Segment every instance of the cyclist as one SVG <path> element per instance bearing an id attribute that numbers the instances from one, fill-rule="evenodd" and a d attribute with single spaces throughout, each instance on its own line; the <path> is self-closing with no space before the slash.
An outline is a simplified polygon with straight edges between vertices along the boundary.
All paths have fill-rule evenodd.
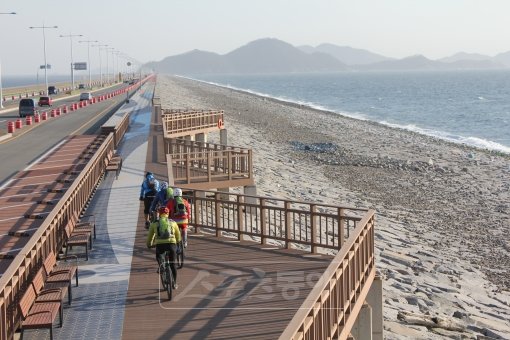
<path id="1" fill-rule="evenodd" d="M 175 266 L 177 248 L 177 244 L 181 241 L 181 236 L 179 228 L 175 222 L 168 218 L 169 210 L 165 207 L 161 207 L 158 211 L 160 219 L 150 224 L 149 232 L 146 243 L 148 248 L 155 246 L 156 248 L 156 257 L 159 266 L 160 262 L 160 256 L 167 251 L 170 253 L 171 268 L 172 274 L 174 278 L 173 283 L 173 289 L 178 289 L 177 280 L 177 272 Z"/>
<path id="2" fill-rule="evenodd" d="M 156 195 L 150 207 L 150 211 L 151 213 L 155 213 L 159 207 L 166 206 L 169 200 L 173 199 L 173 188 L 169 187 L 167 182 L 163 182 L 160 189 Z"/>
<path id="3" fill-rule="evenodd" d="M 170 214 L 169 216 L 176 222 L 181 230 L 183 237 L 183 245 L 185 249 L 187 246 L 187 230 L 189 219 L 191 216 L 191 209 L 190 205 L 188 201 L 182 197 L 182 191 L 180 188 L 176 188 L 173 190 L 174 198 L 168 201 L 167 206 L 169 210 Z"/>
<path id="4" fill-rule="evenodd" d="M 145 226 L 147 230 L 150 224 L 149 213 L 150 206 L 153 200 L 159 190 L 159 182 L 155 178 L 152 172 L 147 172 L 141 186 L 140 196 L 139 200 L 144 202 Z"/>

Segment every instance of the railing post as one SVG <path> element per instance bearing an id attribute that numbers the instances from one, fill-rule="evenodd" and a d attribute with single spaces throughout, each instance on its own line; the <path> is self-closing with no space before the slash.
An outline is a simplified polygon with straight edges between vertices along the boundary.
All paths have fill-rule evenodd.
<path id="1" fill-rule="evenodd" d="M 221 220 L 220 216 L 221 212 L 221 194 L 219 193 L 215 193 L 214 199 L 215 197 L 215 223 L 216 233 L 216 237 L 219 237 L 220 235 L 220 229 Z"/>
<path id="2" fill-rule="evenodd" d="M 316 253 L 317 251 L 317 245 L 316 247 L 317 241 L 316 242 L 317 237 L 317 220 L 316 213 L 317 209 L 316 205 L 312 204 L 310 207 L 310 213 L 311 233 L 311 253 Z"/>
<path id="3" fill-rule="evenodd" d="M 207 174 L 208 182 L 211 182 L 211 165 L 211 152 L 207 152 Z"/>
<path id="4" fill-rule="evenodd" d="M 185 160 L 186 178 L 186 183 L 189 184 L 191 183 L 191 165 L 190 158 L 189 154 L 186 154 L 185 156 Z"/>
<path id="5" fill-rule="evenodd" d="M 337 234 L 338 240 L 338 249 L 342 249 L 341 248 L 344 242 L 345 224 L 345 218 L 344 220 L 345 213 L 344 209 L 340 208 L 338 208 L 338 236 Z"/>
<path id="6" fill-rule="evenodd" d="M 228 175 L 228 179 L 230 180 L 232 179 L 233 167 L 233 154 L 231 150 L 227 151 L 228 163 L 228 171 L 227 169 Z"/>
<path id="7" fill-rule="evenodd" d="M 259 203 L 260 211 L 260 224 L 261 244 L 265 244 L 267 243 L 266 236 L 266 210 L 265 206 L 266 202 L 266 199 L 262 198 L 260 198 L 260 205 Z"/>
<path id="8" fill-rule="evenodd" d="M 286 249 L 290 249 L 290 242 L 291 236 L 290 238 L 291 232 L 291 227 L 292 213 L 288 210 L 290 210 L 290 203 L 289 201 L 285 201 L 284 206 L 285 226 L 285 245 Z"/>
<path id="9" fill-rule="evenodd" d="M 244 209 L 244 196 L 240 195 L 237 195 L 237 224 L 239 229 L 238 234 L 238 240 L 242 240 L 245 231 L 244 226 L 244 221 L 243 217 L 244 213 L 242 212 L 246 209 Z"/>

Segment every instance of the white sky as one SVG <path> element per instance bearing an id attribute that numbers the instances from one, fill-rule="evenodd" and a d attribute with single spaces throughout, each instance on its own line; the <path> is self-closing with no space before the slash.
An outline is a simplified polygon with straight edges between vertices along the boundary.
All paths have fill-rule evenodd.
<path id="1" fill-rule="evenodd" d="M 364 49 L 390 57 L 400 58 L 421 53 L 431 59 L 438 59 L 461 51 L 493 55 L 510 50 L 510 0 L 252 0 L 24 0 L 0 2 L 0 12 L 17 12 L 17 15 L 0 15 L 0 57 L 3 75 L 36 74 L 39 66 L 44 64 L 42 29 L 29 29 L 28 26 L 57 25 L 58 29 L 46 29 L 47 62 L 52 65 L 52 74 L 69 74 L 71 44 L 69 38 L 60 38 L 59 35 L 80 34 L 85 36 L 73 39 L 73 58 L 74 62 L 87 61 L 87 43 L 78 43 L 78 40 L 97 40 L 141 62 L 158 61 L 167 56 L 179 54 L 195 49 L 225 54 L 253 40 L 270 37 L 279 39 L 297 46 L 327 43 Z M 97 69 L 99 64 L 98 47 L 91 48 L 91 69 Z M 106 58 L 102 51 L 102 65 L 104 73 Z M 127 60 L 119 59 L 123 64 Z"/>

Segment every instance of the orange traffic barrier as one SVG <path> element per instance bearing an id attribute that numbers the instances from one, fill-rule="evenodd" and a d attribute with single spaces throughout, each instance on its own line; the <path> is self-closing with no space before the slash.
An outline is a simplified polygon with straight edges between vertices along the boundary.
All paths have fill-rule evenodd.
<path id="1" fill-rule="evenodd" d="M 20 129 L 22 128 L 22 124 L 23 124 L 21 119 L 17 119 L 15 125 L 16 129 Z"/>
<path id="2" fill-rule="evenodd" d="M 26 119 L 26 123 L 27 127 L 28 125 L 32 125 L 32 118 L 31 116 L 27 116 Z"/>
<path id="3" fill-rule="evenodd" d="M 10 121 L 9 121 L 7 125 L 8 133 L 14 133 L 15 129 L 15 127 L 14 122 Z"/>
<path id="4" fill-rule="evenodd" d="M 44 122 L 45 119 L 46 121 L 48 117 L 47 116 L 47 112 L 46 111 L 42 113 L 41 118 Z"/>
<path id="5" fill-rule="evenodd" d="M 34 116 L 34 121 L 35 123 L 39 123 L 40 121 L 40 116 L 37 112 Z"/>

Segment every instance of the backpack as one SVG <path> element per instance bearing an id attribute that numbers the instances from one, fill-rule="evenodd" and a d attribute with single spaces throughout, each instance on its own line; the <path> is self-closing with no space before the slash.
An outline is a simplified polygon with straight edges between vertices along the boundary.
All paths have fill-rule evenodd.
<path id="1" fill-rule="evenodd" d="M 173 237 L 173 229 L 170 224 L 168 218 L 160 218 L 158 222 L 157 235 L 159 239 L 167 239 Z"/>
<path id="2" fill-rule="evenodd" d="M 180 196 L 178 196 L 174 198 L 174 211 L 173 216 L 176 217 L 180 217 L 185 216 L 187 215 L 187 211 L 186 206 L 182 197 Z"/>

